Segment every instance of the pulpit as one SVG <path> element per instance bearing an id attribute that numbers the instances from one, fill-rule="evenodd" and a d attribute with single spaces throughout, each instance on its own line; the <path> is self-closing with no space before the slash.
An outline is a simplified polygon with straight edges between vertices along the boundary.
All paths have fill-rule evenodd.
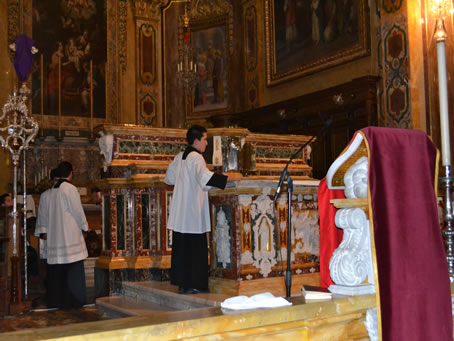
<path id="1" fill-rule="evenodd" d="M 243 174 L 242 180 L 228 184 L 226 191 L 216 190 L 210 192 L 210 200 L 213 231 L 210 235 L 210 290 L 217 292 L 242 293 L 254 293 L 268 289 L 277 294 L 285 294 L 282 264 L 286 263 L 287 236 L 287 205 L 285 193 L 278 199 L 276 212 L 273 208 L 272 197 L 276 189 L 280 173 L 287 161 L 311 137 L 298 135 L 253 134 L 249 130 L 240 128 L 208 128 L 209 145 L 205 157 L 209 168 L 216 172 L 234 172 Z M 95 283 L 97 297 L 120 292 L 122 281 L 168 280 L 172 242 L 167 226 L 168 207 L 172 196 L 172 187 L 163 183 L 167 167 L 177 153 L 186 147 L 186 130 L 124 125 L 105 125 L 97 129 L 103 132 L 102 150 L 105 157 L 105 179 L 101 180 L 103 223 L 103 251 L 96 264 Z M 319 248 L 317 198 L 318 181 L 311 179 L 311 168 L 308 163 L 310 152 L 309 146 L 288 166 L 295 183 L 292 220 L 293 238 L 290 244 L 292 249 L 292 271 L 294 275 L 295 293 L 300 289 L 302 283 L 319 285 Z"/>
<path id="2" fill-rule="evenodd" d="M 326 177 L 326 184 L 330 190 L 343 189 L 346 198 L 330 201 L 337 209 L 334 219 L 321 220 L 321 233 L 325 232 L 322 241 L 328 240 L 335 229 L 334 224 L 344 231 L 342 241 L 334 251 L 329 264 L 329 275 L 335 284 L 329 287 L 331 292 L 352 295 L 370 294 L 376 292 L 377 308 L 367 310 L 366 324 L 371 340 L 398 340 L 408 339 L 417 340 L 452 340 L 452 309 L 449 276 L 437 213 L 436 188 L 437 165 L 438 161 L 437 150 L 427 135 L 420 131 L 369 127 L 357 132 L 345 150 L 331 166 Z M 327 276 L 328 270 L 322 261 L 321 277 Z M 320 216 L 326 216 L 320 208 Z"/>

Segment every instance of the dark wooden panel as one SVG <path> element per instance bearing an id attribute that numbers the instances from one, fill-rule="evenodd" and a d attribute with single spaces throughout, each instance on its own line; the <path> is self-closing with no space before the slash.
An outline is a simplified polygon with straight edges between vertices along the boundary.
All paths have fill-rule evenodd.
<path id="1" fill-rule="evenodd" d="M 252 110 L 243 112 L 213 117 L 208 120 L 216 127 L 229 126 L 235 126 L 247 128 L 253 132 L 262 133 L 285 134 L 319 135 L 317 141 L 313 144 L 312 163 L 314 178 L 323 178 L 331 164 L 347 144 L 357 130 L 364 127 L 377 125 L 377 82 L 379 78 L 374 76 L 365 76 L 337 86 Z"/>

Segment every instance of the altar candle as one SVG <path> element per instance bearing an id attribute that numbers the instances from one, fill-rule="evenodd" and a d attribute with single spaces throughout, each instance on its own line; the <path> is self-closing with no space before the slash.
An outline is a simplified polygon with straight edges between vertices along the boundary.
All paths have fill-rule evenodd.
<path id="1" fill-rule="evenodd" d="M 439 79 L 439 91 L 440 113 L 441 146 L 442 160 L 443 166 L 447 166 L 451 164 L 450 139 L 450 131 L 448 111 L 448 100 L 447 79 L 446 64 L 445 41 L 438 41 L 437 44 L 438 77 Z"/>

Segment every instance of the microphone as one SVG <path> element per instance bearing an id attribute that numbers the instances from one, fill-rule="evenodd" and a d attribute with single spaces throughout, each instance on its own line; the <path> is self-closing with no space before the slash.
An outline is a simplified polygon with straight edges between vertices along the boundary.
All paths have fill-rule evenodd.
<path id="1" fill-rule="evenodd" d="M 282 185 L 288 175 L 288 166 L 299 153 L 317 137 L 319 137 L 323 136 L 331 125 L 333 121 L 333 120 L 330 116 L 330 118 L 324 120 L 324 122 L 323 127 L 319 130 L 318 134 L 314 135 L 305 143 L 291 156 L 281 174 L 277 189 L 273 199 L 273 205 L 275 206 L 278 195 L 279 196 L 281 188 Z"/>
<path id="2" fill-rule="evenodd" d="M 276 201 L 280 193 L 281 187 L 285 179 L 288 174 L 288 167 L 287 169 L 288 163 L 287 165 L 282 172 L 280 178 L 277 189 L 273 199 L 273 204 L 275 207 Z"/>

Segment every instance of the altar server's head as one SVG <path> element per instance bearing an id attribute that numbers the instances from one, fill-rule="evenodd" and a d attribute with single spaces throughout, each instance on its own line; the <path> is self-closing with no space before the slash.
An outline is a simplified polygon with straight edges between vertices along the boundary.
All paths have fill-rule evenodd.
<path id="1" fill-rule="evenodd" d="M 200 153 L 204 152 L 208 144 L 207 139 L 207 131 L 204 127 L 197 125 L 192 125 L 188 130 L 186 136 L 188 144 L 199 151 Z"/>

